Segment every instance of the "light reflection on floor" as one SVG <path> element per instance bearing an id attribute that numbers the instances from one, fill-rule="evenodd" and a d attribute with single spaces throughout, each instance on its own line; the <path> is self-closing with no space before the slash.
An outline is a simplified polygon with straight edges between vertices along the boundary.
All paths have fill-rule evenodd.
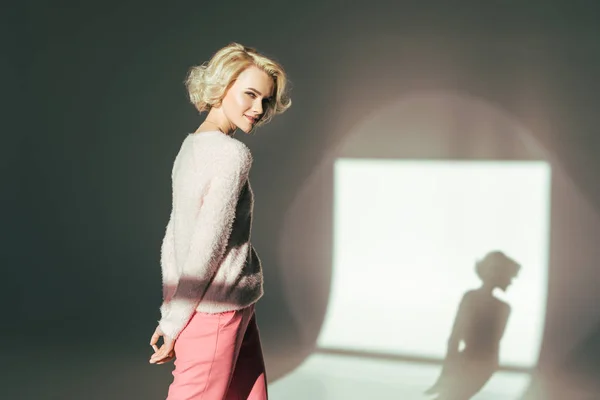
<path id="1" fill-rule="evenodd" d="M 422 400 L 429 399 L 422 392 L 436 380 L 441 367 L 437 365 L 420 364 L 385 360 L 377 360 L 325 354 L 313 354 L 293 372 L 271 384 L 269 388 L 269 398 L 273 400 L 384 400 L 388 399 L 401 400 Z M 530 376 L 524 373 L 498 372 L 472 400 L 517 400 L 529 383 Z"/>

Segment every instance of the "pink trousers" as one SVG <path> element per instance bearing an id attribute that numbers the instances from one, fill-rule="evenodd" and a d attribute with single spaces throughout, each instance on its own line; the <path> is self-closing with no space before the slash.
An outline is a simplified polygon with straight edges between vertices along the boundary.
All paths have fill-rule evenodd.
<path id="1" fill-rule="evenodd" d="M 267 390 L 266 374 L 259 334 L 254 311 L 254 305 L 241 310 L 215 314 L 196 312 L 188 324 L 182 331 L 175 343 L 175 368 L 173 372 L 174 379 L 169 388 L 167 400 L 264 400 L 268 399 Z"/>

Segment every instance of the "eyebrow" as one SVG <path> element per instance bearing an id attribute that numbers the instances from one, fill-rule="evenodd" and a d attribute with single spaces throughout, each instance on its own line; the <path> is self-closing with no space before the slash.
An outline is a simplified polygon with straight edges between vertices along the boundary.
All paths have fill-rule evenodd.
<path id="1" fill-rule="evenodd" d="M 250 90 L 254 92 L 260 96 L 263 96 L 261 92 L 256 89 L 255 89 L 251 87 L 249 87 L 248 90 Z M 270 98 L 272 97 L 269 97 L 265 99 L 269 100 L 272 99 Z"/>

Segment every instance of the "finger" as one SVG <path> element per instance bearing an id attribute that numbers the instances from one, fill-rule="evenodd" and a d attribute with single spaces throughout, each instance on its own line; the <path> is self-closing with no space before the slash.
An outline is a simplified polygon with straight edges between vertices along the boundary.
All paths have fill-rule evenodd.
<path id="1" fill-rule="evenodd" d="M 166 355 L 156 356 L 158 357 L 153 357 L 150 359 L 150 363 L 155 364 L 161 364 L 167 362 L 169 362 L 173 357 L 174 359 L 174 355 L 170 354 L 164 354 Z"/>
<path id="2" fill-rule="evenodd" d="M 170 353 L 167 357 L 160 361 L 155 364 L 162 364 L 167 363 L 173 360 L 175 357 L 174 353 Z"/>
<path id="3" fill-rule="evenodd" d="M 166 357 L 161 360 L 161 364 L 162 363 L 168 362 L 175 358 L 175 352 L 173 351 L 171 351 Z"/>
<path id="4" fill-rule="evenodd" d="M 155 362 L 162 359 L 167 357 L 169 354 L 174 353 L 174 348 L 175 342 L 171 340 L 167 339 L 160 348 L 155 349 L 155 353 L 151 356 L 150 360 Z"/>
<path id="5" fill-rule="evenodd" d="M 164 345 L 150 357 L 151 362 L 156 362 L 164 358 L 168 355 L 170 350 L 167 348 L 168 347 Z"/>
<path id="6" fill-rule="evenodd" d="M 156 360 L 160 359 L 164 357 L 163 351 L 160 348 L 159 350 L 155 352 L 155 353 L 151 355 L 150 359 L 152 360 Z"/>
<path id="7" fill-rule="evenodd" d="M 164 356 L 153 358 L 150 359 L 150 363 L 155 364 L 159 364 L 167 361 L 169 357 L 165 355 L 166 356 Z"/>
<path id="8" fill-rule="evenodd" d="M 160 362 L 163 358 L 164 357 L 155 357 L 154 355 L 150 358 L 149 362 L 152 364 Z"/>
<path id="9" fill-rule="evenodd" d="M 156 344 L 158 341 L 160 336 L 158 332 L 155 331 L 151 338 L 150 343 L 151 346 Z"/>
<path id="10" fill-rule="evenodd" d="M 155 352 L 159 351 L 159 349 L 157 345 L 156 344 L 152 344 L 152 348 L 153 348 Z"/>
<path id="11" fill-rule="evenodd" d="M 164 352 L 164 354 L 167 354 L 173 351 L 175 343 L 167 338 L 163 338 L 163 342 L 161 348 L 160 346 L 160 350 Z"/>

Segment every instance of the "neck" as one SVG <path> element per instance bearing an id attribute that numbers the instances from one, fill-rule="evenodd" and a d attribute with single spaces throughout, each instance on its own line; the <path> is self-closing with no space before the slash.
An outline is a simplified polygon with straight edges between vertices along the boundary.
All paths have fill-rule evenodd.
<path id="1" fill-rule="evenodd" d="M 209 130 L 217 130 L 229 136 L 233 136 L 236 129 L 235 125 L 232 124 L 222 112 L 220 109 L 213 108 L 209 112 L 203 123 L 199 127 L 198 131 Z"/>

